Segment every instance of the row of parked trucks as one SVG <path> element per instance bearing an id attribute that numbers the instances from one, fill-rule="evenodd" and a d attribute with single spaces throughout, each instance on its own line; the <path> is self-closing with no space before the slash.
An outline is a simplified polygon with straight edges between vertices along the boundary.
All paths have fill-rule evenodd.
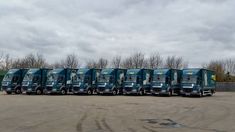
<path id="1" fill-rule="evenodd" d="M 126 95 L 130 94 L 145 95 L 143 94 L 162 95 L 180 95 L 184 96 L 197 95 L 197 96 L 212 95 L 215 93 L 215 89 L 216 81 L 214 72 L 206 69 L 182 69 L 184 70 L 162 68 L 160 69 L 120 69 L 116 68 L 96 69 L 90 69 L 84 68 L 78 69 L 60 68 L 56 69 L 36 68 L 31 69 L 13 69 L 9 70 L 3 79 L 2 84 L 2 90 L 9 94 L 15 93 L 16 94 L 26 93 L 27 94 L 60 94 L 64 95 L 69 93 L 76 94 L 111 94 L 115 95 L 122 94 Z"/>

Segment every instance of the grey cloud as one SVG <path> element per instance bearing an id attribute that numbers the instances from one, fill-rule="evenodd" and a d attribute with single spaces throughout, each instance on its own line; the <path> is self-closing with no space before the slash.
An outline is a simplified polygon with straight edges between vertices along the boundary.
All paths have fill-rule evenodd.
<path id="1" fill-rule="evenodd" d="M 79 55 L 82 62 L 100 57 L 105 57 L 109 59 L 118 54 L 124 57 L 129 55 L 136 51 L 142 51 L 147 55 L 151 52 L 158 51 L 165 57 L 169 55 L 176 55 L 184 57 L 193 66 L 200 66 L 202 63 L 212 59 L 227 57 L 235 57 L 235 21 L 234 16 L 235 8 L 235 2 L 232 0 L 209 0 L 205 1 L 201 0 L 197 1 L 193 0 L 186 1 L 182 0 L 121 0 L 117 1 L 113 0 L 102 0 L 98 1 L 86 0 L 37 0 L 27 1 L 20 0 L 16 1 L 8 1 L 0 2 L 0 45 L 2 50 L 12 54 L 12 56 L 23 56 L 31 52 L 36 52 L 43 53 L 49 61 L 53 62 L 69 53 L 75 53 Z"/>

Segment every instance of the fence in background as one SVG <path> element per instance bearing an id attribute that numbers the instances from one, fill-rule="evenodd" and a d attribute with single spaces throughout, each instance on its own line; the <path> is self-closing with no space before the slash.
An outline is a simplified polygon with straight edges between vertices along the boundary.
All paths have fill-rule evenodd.
<path id="1" fill-rule="evenodd" d="M 234 91 L 235 93 L 235 82 L 217 82 L 216 87 L 216 91 L 226 91 L 224 92 L 228 91 L 229 92 L 230 91 Z"/>

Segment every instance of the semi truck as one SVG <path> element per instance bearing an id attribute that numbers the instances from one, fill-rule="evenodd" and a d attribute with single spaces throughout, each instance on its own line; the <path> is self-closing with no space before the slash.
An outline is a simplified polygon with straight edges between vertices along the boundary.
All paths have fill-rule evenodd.
<path id="1" fill-rule="evenodd" d="M 52 70 L 48 73 L 48 75 L 46 85 L 45 94 L 60 94 L 65 95 L 71 92 L 72 92 L 72 81 L 76 75 L 77 69 L 63 68 L 57 68 Z"/>
<path id="2" fill-rule="evenodd" d="M 125 79 L 124 87 L 123 92 L 125 95 L 130 94 L 132 94 L 143 95 L 147 93 L 151 93 L 151 84 L 152 74 L 152 70 L 148 69 L 128 69 L 127 72 Z"/>
<path id="3" fill-rule="evenodd" d="M 102 69 L 97 69 L 91 68 L 93 69 L 84 68 L 82 68 L 78 70 L 76 75 L 73 79 L 72 85 L 73 83 L 72 90 L 73 94 L 86 94 L 90 95 L 94 94 L 95 91 L 96 93 L 97 85 L 97 78 L 99 77 L 101 70 Z"/>
<path id="4" fill-rule="evenodd" d="M 152 82 L 151 83 L 151 91 L 152 95 L 166 95 L 170 96 L 174 94 L 180 95 L 181 86 L 180 83 L 182 75 L 182 70 L 174 69 L 162 68 L 160 69 L 154 69 Z"/>
<path id="5" fill-rule="evenodd" d="M 102 69 L 102 70 L 97 82 L 98 86 L 97 87 L 97 94 L 114 94 L 112 95 L 122 94 L 123 90 L 123 84 L 125 77 L 126 71 L 125 69 L 111 68 L 105 68 L 107 69 Z"/>
<path id="6" fill-rule="evenodd" d="M 24 77 L 22 84 L 22 92 L 28 94 L 34 93 L 38 95 L 39 95 L 43 94 L 43 90 L 44 91 L 46 86 L 47 76 L 48 72 L 52 70 L 51 69 L 41 68 L 33 68 L 29 69 Z"/>
<path id="7" fill-rule="evenodd" d="M 25 75 L 28 70 L 29 69 L 10 69 L 6 74 L 3 79 L 2 84 L 2 90 L 6 92 L 8 94 L 13 94 L 11 93 L 20 94 L 22 93 L 21 88 L 23 79 Z"/>
<path id="8" fill-rule="evenodd" d="M 192 69 L 183 69 L 182 84 L 181 82 L 182 87 L 181 94 L 184 96 L 188 96 L 195 95 L 201 97 L 205 95 L 209 95 L 211 96 L 215 93 L 216 81 L 216 77 L 215 72 L 207 69 L 199 69 L 201 68 L 196 69 L 190 68 Z"/>

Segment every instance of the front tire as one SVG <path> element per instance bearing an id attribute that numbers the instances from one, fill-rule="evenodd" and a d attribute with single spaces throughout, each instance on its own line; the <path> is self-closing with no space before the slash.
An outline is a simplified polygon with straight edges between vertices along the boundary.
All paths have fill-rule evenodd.
<path id="1" fill-rule="evenodd" d="M 142 89 L 139 91 L 139 95 L 142 96 L 144 95 L 144 90 Z"/>
<path id="2" fill-rule="evenodd" d="M 37 89 L 36 91 L 36 95 L 42 95 L 42 90 L 41 89 Z"/>
<path id="3" fill-rule="evenodd" d="M 168 92 L 168 96 L 171 97 L 172 95 L 172 90 L 169 90 Z"/>
<path id="4" fill-rule="evenodd" d="M 117 95 L 117 90 L 114 89 L 112 93 L 113 95 Z"/>
<path id="5" fill-rule="evenodd" d="M 68 92 L 64 89 L 62 89 L 61 92 L 62 95 L 66 95 L 67 93 Z"/>
<path id="6" fill-rule="evenodd" d="M 15 90 L 15 94 L 21 94 L 21 90 L 22 89 L 18 88 Z"/>
<path id="7" fill-rule="evenodd" d="M 88 95 L 92 95 L 93 93 L 94 92 L 90 89 L 88 89 L 87 93 Z"/>

